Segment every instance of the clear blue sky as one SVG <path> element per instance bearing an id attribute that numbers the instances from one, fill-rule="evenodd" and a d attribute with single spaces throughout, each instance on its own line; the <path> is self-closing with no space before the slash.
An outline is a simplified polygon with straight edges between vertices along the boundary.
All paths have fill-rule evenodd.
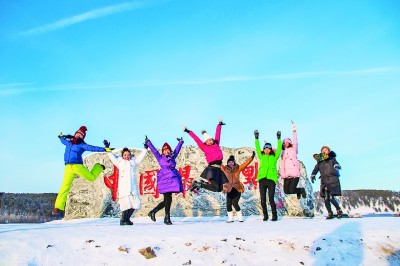
<path id="1" fill-rule="evenodd" d="M 183 123 L 198 134 L 203 128 L 213 134 L 218 118 L 222 117 L 227 125 L 223 128 L 221 145 L 229 147 L 253 147 L 253 131 L 258 128 L 261 139 L 276 143 L 276 130 L 281 130 L 284 137 L 291 136 L 291 118 L 298 124 L 299 156 L 310 174 L 314 166 L 312 155 L 328 144 L 336 153 L 343 168 L 341 180 L 343 189 L 383 189 L 400 190 L 399 162 L 400 36 L 399 1 L 336 1 L 198 1 L 171 1 L 27 1 L 0 1 L 0 138 L 2 142 L 0 150 L 0 192 L 58 192 L 64 169 L 63 159 L 64 147 L 57 138 L 60 131 L 72 134 L 82 125 L 88 126 L 86 143 L 101 146 L 104 138 L 109 139 L 114 147 L 141 147 L 146 133 L 158 147 L 165 141 L 175 143 L 175 137 L 183 136 L 187 145 L 196 145 L 180 128 Z"/>

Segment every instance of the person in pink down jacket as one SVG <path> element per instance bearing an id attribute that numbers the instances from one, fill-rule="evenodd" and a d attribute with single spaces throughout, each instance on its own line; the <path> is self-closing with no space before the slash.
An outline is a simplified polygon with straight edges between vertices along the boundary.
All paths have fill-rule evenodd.
<path id="1" fill-rule="evenodd" d="M 280 167 L 279 171 L 280 175 L 284 180 L 284 194 L 297 194 L 297 198 L 300 199 L 300 194 L 304 199 L 306 196 L 306 192 L 304 188 L 297 188 L 298 183 L 300 178 L 300 166 L 299 162 L 297 158 L 298 151 L 297 130 L 296 124 L 291 120 L 293 131 L 293 141 L 289 138 L 284 138 L 282 146 L 282 152 L 280 160 Z"/>
<path id="2" fill-rule="evenodd" d="M 184 131 L 188 133 L 193 139 L 204 153 L 207 161 L 208 165 L 202 173 L 198 179 L 193 181 L 192 186 L 190 190 L 196 192 L 201 188 L 203 188 L 215 192 L 221 192 L 223 189 L 223 184 L 228 183 L 228 180 L 221 168 L 223 158 L 223 154 L 220 145 L 220 138 L 222 125 L 225 125 L 220 117 L 219 123 L 216 128 L 215 138 L 212 138 L 206 131 L 202 131 L 202 133 L 205 141 L 201 141 L 199 137 L 191 131 L 187 129 L 185 125 L 183 127 Z"/>

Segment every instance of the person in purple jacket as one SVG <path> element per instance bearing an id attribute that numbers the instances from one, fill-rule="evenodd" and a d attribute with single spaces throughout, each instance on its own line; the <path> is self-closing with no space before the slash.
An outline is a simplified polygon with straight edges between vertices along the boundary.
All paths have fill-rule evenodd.
<path id="1" fill-rule="evenodd" d="M 83 165 L 82 155 L 85 151 L 100 152 L 110 152 L 113 148 L 106 148 L 89 145 L 85 143 L 84 139 L 86 135 L 87 128 L 85 126 L 81 126 L 75 133 L 74 135 L 63 135 L 62 133 L 58 136 L 62 144 L 66 145 L 64 155 L 65 169 L 63 181 L 55 202 L 54 210 L 52 211 L 52 215 L 55 215 L 60 212 L 63 212 L 66 204 L 67 197 L 73 181 L 76 175 L 80 176 L 89 181 L 94 181 L 101 173 L 106 168 L 97 162 L 90 171 Z"/>
<path id="2" fill-rule="evenodd" d="M 161 169 L 157 174 L 157 185 L 159 193 L 163 195 L 164 199 L 153 209 L 147 214 L 154 222 L 156 221 L 155 214 L 161 209 L 165 208 L 165 214 L 164 223 L 168 225 L 172 225 L 170 218 L 170 209 L 172 201 L 172 193 L 176 193 L 183 192 L 182 178 L 179 172 L 176 168 L 176 159 L 181 149 L 184 142 L 182 138 L 176 139 L 179 141 L 173 153 L 170 146 L 167 142 L 162 146 L 161 153 L 155 148 L 150 140 L 146 136 L 145 143 L 145 148 L 149 148 L 154 155 L 157 160 L 159 164 Z"/>
<path id="3" fill-rule="evenodd" d="M 223 158 L 223 154 L 220 145 L 220 138 L 222 125 L 225 125 L 220 117 L 218 124 L 216 128 L 215 138 L 213 139 L 207 132 L 203 130 L 202 133 L 204 138 L 204 142 L 200 140 L 198 136 L 191 131 L 187 129 L 185 125 L 183 126 L 183 130 L 189 134 L 197 144 L 202 151 L 204 152 L 208 165 L 205 169 L 200 176 L 199 180 L 193 180 L 192 186 L 190 190 L 196 192 L 201 188 L 203 188 L 215 192 L 221 192 L 223 189 L 223 184 L 227 183 L 229 182 L 225 174 L 221 169 L 222 162 Z"/>

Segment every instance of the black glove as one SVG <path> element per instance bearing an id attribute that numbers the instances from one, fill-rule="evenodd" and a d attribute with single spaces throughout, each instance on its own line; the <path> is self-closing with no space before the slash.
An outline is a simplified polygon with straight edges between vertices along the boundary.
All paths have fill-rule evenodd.
<path id="1" fill-rule="evenodd" d="M 176 139 L 179 141 L 183 141 L 183 138 L 181 137 Z"/>
<path id="2" fill-rule="evenodd" d="M 146 142 L 143 144 L 145 149 L 148 149 L 148 146 Z"/>
<path id="3" fill-rule="evenodd" d="M 277 139 L 280 139 L 281 137 L 281 131 L 277 131 Z"/>
<path id="4" fill-rule="evenodd" d="M 146 142 L 149 140 L 146 134 L 145 136 L 145 142 Z"/>
<path id="5" fill-rule="evenodd" d="M 255 139 L 258 139 L 259 138 L 259 134 L 258 130 L 255 130 L 254 133 Z"/>
<path id="6" fill-rule="evenodd" d="M 311 178 L 311 182 L 314 183 L 316 178 L 315 179 L 315 175 L 313 175 L 309 178 Z"/>
<path id="7" fill-rule="evenodd" d="M 106 140 L 104 140 L 103 143 L 105 148 L 109 148 L 110 146 L 110 142 Z"/>
<path id="8" fill-rule="evenodd" d="M 227 125 L 222 121 L 221 122 L 220 120 L 219 125 L 223 126 L 221 125 Z"/>
<path id="9" fill-rule="evenodd" d="M 254 160 L 255 155 L 255 151 L 253 151 L 252 153 L 252 157 Z"/>

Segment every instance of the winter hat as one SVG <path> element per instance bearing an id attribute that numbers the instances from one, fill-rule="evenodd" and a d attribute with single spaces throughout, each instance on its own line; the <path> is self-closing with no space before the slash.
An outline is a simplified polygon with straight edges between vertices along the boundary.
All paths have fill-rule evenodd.
<path id="1" fill-rule="evenodd" d="M 204 129 L 202 132 L 204 140 L 204 142 L 209 139 L 213 139 L 212 138 Z"/>
<path id="2" fill-rule="evenodd" d="M 169 144 L 168 143 L 164 143 L 164 145 L 162 147 L 162 152 L 165 152 L 163 151 L 169 149 L 171 152 L 172 150 Z"/>
<path id="3" fill-rule="evenodd" d="M 231 155 L 227 161 L 228 164 L 231 160 L 232 161 L 235 163 L 235 159 L 233 155 Z"/>
<path id="4" fill-rule="evenodd" d="M 291 144 L 292 144 L 292 142 L 290 138 L 285 138 L 283 141 L 283 143 L 288 142 Z"/>
<path id="5" fill-rule="evenodd" d="M 75 136 L 78 132 L 79 133 L 83 135 L 83 140 L 86 136 L 86 134 L 87 128 L 85 126 L 81 126 L 75 133 Z"/>
<path id="6" fill-rule="evenodd" d="M 271 143 L 267 143 L 269 142 L 265 143 L 263 149 L 270 148 L 268 149 L 272 149 L 272 147 Z"/>

